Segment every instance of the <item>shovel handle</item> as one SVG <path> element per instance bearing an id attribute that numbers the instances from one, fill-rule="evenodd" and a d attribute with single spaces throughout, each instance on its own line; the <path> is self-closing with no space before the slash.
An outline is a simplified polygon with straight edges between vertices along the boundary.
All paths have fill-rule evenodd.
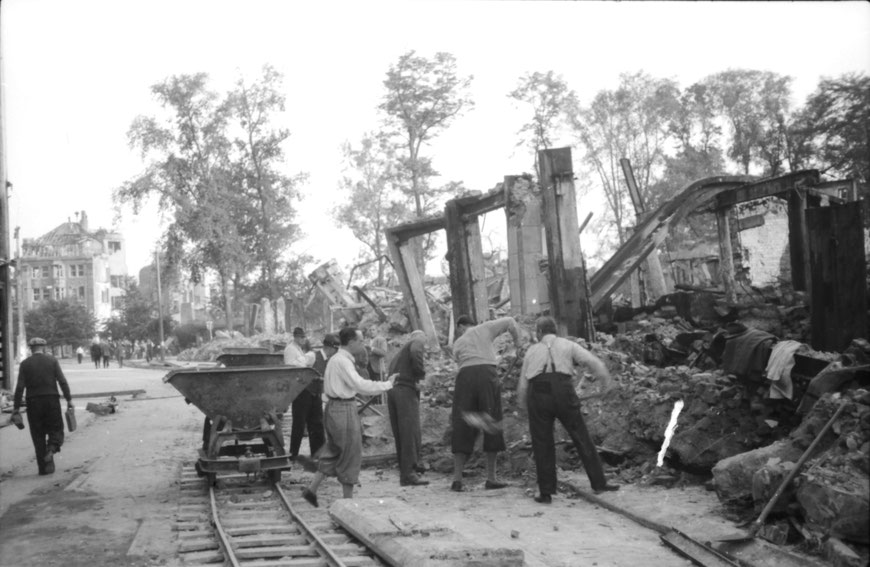
<path id="1" fill-rule="evenodd" d="M 841 404 L 807 449 L 806 449 L 792 469 L 786 476 L 757 519 L 750 528 L 750 532 L 754 534 L 760 529 L 768 515 L 793 479 L 797 474 L 802 466 L 809 458 L 816 447 L 824 436 L 831 428 L 846 406 L 846 402 Z"/>

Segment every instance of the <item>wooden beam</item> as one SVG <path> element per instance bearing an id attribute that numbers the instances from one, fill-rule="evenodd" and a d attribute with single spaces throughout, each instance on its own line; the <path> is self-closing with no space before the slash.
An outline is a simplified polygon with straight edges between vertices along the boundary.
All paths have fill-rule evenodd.
<path id="1" fill-rule="evenodd" d="M 489 301 L 486 280 L 481 235 L 478 217 L 474 215 L 473 219 L 466 220 L 465 226 L 468 254 L 470 280 L 474 310 L 472 314 L 478 322 L 489 320 Z"/>
<path id="2" fill-rule="evenodd" d="M 755 176 L 717 176 L 696 181 L 688 185 L 674 198 L 663 204 L 655 211 L 649 214 L 628 239 L 590 279 L 592 307 L 596 310 L 602 307 L 608 298 L 629 276 L 640 264 L 666 237 L 669 226 L 680 221 L 692 212 L 714 203 L 716 195 L 755 181 Z"/>
<path id="3" fill-rule="evenodd" d="M 539 158 L 545 228 L 549 261 L 551 310 L 562 334 L 591 338 L 591 329 L 587 328 L 588 297 L 583 294 L 585 277 L 579 243 L 576 201 L 573 179 L 573 168 L 570 148 L 560 148 L 539 151 Z"/>
<path id="4" fill-rule="evenodd" d="M 447 255 L 453 312 L 456 319 L 463 314 L 474 316 L 474 302 L 472 289 L 468 247 L 466 237 L 465 225 L 462 219 L 460 208 L 454 199 L 445 204 L 444 216 L 446 225 Z"/>
<path id="5" fill-rule="evenodd" d="M 412 302 L 413 306 L 416 311 L 419 326 L 414 327 L 425 332 L 430 342 L 435 342 L 437 345 L 437 336 L 425 292 L 424 283 L 421 275 L 417 269 L 415 258 L 413 253 L 409 246 L 399 246 L 399 253 L 406 276 Z"/>
<path id="6" fill-rule="evenodd" d="M 732 302 L 736 302 L 736 294 L 734 272 L 733 253 L 731 237 L 730 222 L 731 209 L 720 209 L 717 213 L 717 219 L 719 246 L 720 254 L 719 253 L 720 263 L 719 270 L 725 292 L 726 301 Z"/>
<path id="7" fill-rule="evenodd" d="M 401 242 L 445 228 L 445 221 L 442 215 L 431 217 L 417 221 L 397 225 L 386 230 L 387 233 L 391 233 L 397 240 Z"/>
<path id="8" fill-rule="evenodd" d="M 740 232 L 746 230 L 762 226 L 765 224 L 764 214 L 758 214 L 747 217 L 737 219 L 736 226 L 736 231 Z"/>
<path id="9" fill-rule="evenodd" d="M 505 197 L 503 189 L 479 196 L 462 197 L 455 199 L 456 202 L 463 214 L 469 217 L 476 216 L 500 209 L 505 206 Z"/>
<path id="10" fill-rule="evenodd" d="M 809 247 L 806 216 L 807 204 L 807 195 L 805 190 L 795 190 L 788 195 L 788 231 L 789 249 L 793 289 L 801 291 L 810 291 L 811 279 L 809 264 Z"/>
<path id="11" fill-rule="evenodd" d="M 809 263 L 812 280 L 810 293 L 811 309 L 811 346 L 817 350 L 833 352 L 843 351 L 854 338 L 867 338 L 867 322 L 866 265 L 861 202 L 852 202 L 844 205 L 807 209 L 806 216 L 809 238 Z"/>
<path id="12" fill-rule="evenodd" d="M 738 204 L 762 198 L 781 195 L 799 186 L 815 185 L 819 182 L 820 176 L 818 170 L 803 170 L 776 177 L 768 178 L 752 183 L 731 191 L 720 194 L 717 198 L 715 207 L 719 209 L 731 207 Z"/>

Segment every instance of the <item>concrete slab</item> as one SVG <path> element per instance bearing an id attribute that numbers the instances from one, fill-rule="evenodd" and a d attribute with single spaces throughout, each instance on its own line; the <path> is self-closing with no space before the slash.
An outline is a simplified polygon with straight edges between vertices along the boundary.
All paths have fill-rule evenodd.
<path id="1" fill-rule="evenodd" d="M 419 511 L 394 498 L 372 498 L 368 499 L 341 499 L 333 503 L 329 510 L 331 518 L 367 545 L 375 549 L 382 559 L 395 566 L 412 565 L 423 567 L 457 567 L 472 564 L 476 566 L 521 566 L 525 563 L 523 550 L 503 547 L 492 547 L 470 540 L 447 524 L 420 515 Z"/>

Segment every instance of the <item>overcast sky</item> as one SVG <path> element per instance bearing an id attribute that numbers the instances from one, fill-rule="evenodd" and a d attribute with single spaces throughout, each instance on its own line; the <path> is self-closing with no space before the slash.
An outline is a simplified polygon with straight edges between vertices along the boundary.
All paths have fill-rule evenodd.
<path id="1" fill-rule="evenodd" d="M 218 90 L 228 89 L 240 72 L 254 78 L 265 62 L 284 72 L 288 111 L 282 119 L 293 134 L 286 148 L 288 174 L 310 173 L 299 211 L 308 238 L 296 247 L 324 261 L 334 256 L 346 266 L 356 253 L 353 244 L 342 245 L 327 211 L 336 203 L 342 142 L 356 142 L 366 130 L 376 129 L 386 69 L 410 48 L 427 57 L 441 50 L 456 55 L 461 73 L 474 75 L 471 93 L 477 105 L 426 150 L 443 177 L 486 192 L 506 175 L 530 171 L 531 155 L 516 146 L 516 132 L 529 115 L 506 97 L 523 73 L 552 70 L 561 75 L 587 104 L 598 90 L 616 88 L 620 73 L 643 70 L 654 76 L 676 79 L 682 87 L 727 68 L 768 70 L 793 77 L 794 104 L 802 104 L 821 78 L 857 71 L 870 72 L 870 5 L 866 2 L 493 2 L 326 2 L 187 0 L 3 0 L 0 6 L 7 167 L 13 188 L 10 204 L 11 227 L 20 226 L 23 237 L 37 237 L 86 209 L 92 227 L 113 227 L 111 191 L 143 169 L 143 163 L 127 144 L 126 132 L 135 116 L 157 111 L 148 87 L 173 74 L 207 72 Z M 133 276 L 147 263 L 161 232 L 155 206 L 136 218 L 127 210 L 117 228 L 127 237 L 128 267 Z M 595 206 L 592 198 L 578 205 L 581 218 Z"/>

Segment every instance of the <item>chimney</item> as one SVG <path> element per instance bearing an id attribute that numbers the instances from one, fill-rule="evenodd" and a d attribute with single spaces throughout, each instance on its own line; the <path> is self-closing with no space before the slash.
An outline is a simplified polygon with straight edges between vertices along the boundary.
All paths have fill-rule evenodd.
<path id="1" fill-rule="evenodd" d="M 81 228 L 83 232 L 87 232 L 89 230 L 88 225 L 88 221 L 86 212 L 83 209 L 81 212 L 81 217 L 79 222 Z"/>

